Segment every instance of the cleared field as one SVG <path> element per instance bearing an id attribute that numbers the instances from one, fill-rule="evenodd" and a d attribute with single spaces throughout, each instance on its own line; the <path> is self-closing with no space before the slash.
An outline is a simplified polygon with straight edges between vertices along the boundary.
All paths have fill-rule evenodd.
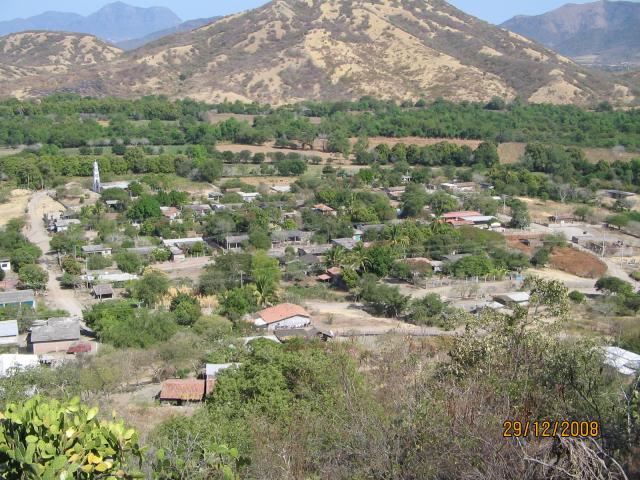
<path id="1" fill-rule="evenodd" d="M 550 265 L 554 268 L 578 277 L 585 278 L 594 279 L 602 277 L 607 271 L 607 265 L 600 260 L 595 255 L 570 247 L 553 248 L 550 258 Z"/>
<path id="2" fill-rule="evenodd" d="M 9 220 L 22 217 L 26 215 L 27 205 L 32 193 L 31 191 L 23 189 L 17 189 L 12 191 L 7 203 L 0 204 L 0 226 L 6 225 Z"/>
<path id="3" fill-rule="evenodd" d="M 256 115 L 237 114 L 231 113 L 217 113 L 207 112 L 205 116 L 206 121 L 212 124 L 220 123 L 233 118 L 234 119 L 240 121 L 245 121 L 252 125 Z"/>

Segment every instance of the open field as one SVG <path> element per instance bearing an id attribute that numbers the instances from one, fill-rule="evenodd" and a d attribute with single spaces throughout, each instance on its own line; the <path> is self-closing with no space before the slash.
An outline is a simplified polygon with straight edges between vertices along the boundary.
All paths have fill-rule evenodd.
<path id="1" fill-rule="evenodd" d="M 563 248 L 554 248 L 550 257 L 550 265 L 554 268 L 582 278 L 596 279 L 602 277 L 607 271 L 607 265 L 600 260 L 593 254 L 569 247 Z"/>

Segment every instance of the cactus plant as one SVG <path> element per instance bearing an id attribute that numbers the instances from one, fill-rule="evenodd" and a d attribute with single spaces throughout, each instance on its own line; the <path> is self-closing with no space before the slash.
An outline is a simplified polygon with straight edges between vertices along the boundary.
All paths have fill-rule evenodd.
<path id="1" fill-rule="evenodd" d="M 77 398 L 63 403 L 56 400 L 47 401 L 38 395 L 22 403 L 8 405 L 5 412 L 0 412 L 0 479 L 50 480 L 93 479 L 122 479 L 141 478 L 142 474 L 130 470 L 127 464 L 129 458 L 142 458 L 136 430 L 126 428 L 122 421 L 107 421 L 97 419 L 98 409 L 86 406 Z"/>

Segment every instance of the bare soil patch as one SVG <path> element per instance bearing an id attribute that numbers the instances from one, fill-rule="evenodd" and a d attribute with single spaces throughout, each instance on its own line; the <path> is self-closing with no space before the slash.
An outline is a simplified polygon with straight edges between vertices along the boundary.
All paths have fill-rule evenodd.
<path id="1" fill-rule="evenodd" d="M 601 277 L 607 272 L 607 265 L 600 260 L 593 254 L 569 247 L 557 247 L 552 250 L 550 258 L 550 265 L 554 268 L 582 278 L 588 278 L 592 279 Z"/>
<path id="2" fill-rule="evenodd" d="M 26 215 L 27 205 L 32 193 L 30 190 L 22 189 L 17 189 L 12 191 L 8 202 L 0 205 L 0 226 L 3 226 L 7 224 L 9 220 L 22 217 Z"/>

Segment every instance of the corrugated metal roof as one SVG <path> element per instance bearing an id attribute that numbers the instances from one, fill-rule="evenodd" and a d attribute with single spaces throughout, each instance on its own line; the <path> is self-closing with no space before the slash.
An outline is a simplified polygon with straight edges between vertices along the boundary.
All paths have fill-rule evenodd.
<path id="1" fill-rule="evenodd" d="M 35 294 L 33 290 L 15 290 L 17 291 L 0 292 L 0 304 L 25 303 L 23 302 L 35 301 Z"/>
<path id="2" fill-rule="evenodd" d="M 80 324 L 78 318 L 51 318 L 43 326 L 35 326 L 31 328 L 31 332 L 30 339 L 31 343 L 50 342 L 54 341 L 77 340 L 80 338 Z"/>
<path id="3" fill-rule="evenodd" d="M 0 337 L 14 337 L 18 335 L 18 325 L 17 320 L 8 320 L 6 321 L 0 321 Z"/>
<path id="4" fill-rule="evenodd" d="M 207 377 L 216 377 L 218 373 L 232 367 L 242 365 L 239 363 L 226 363 L 222 364 L 205 364 L 205 372 Z"/>
<path id="5" fill-rule="evenodd" d="M 92 253 L 105 251 L 109 250 L 113 250 L 111 248 L 103 246 L 104 245 L 88 245 L 82 247 L 82 251 L 86 253 Z"/>

